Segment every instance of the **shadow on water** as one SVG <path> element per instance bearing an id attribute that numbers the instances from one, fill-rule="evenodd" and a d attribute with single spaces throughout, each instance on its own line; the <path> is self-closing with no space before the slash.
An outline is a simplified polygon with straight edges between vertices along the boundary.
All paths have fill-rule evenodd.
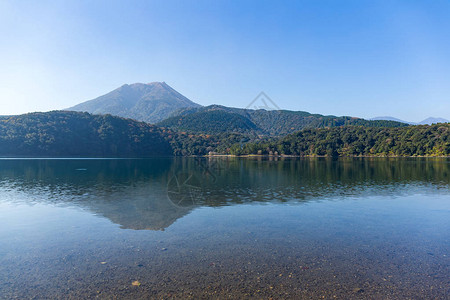
<path id="1" fill-rule="evenodd" d="M 414 192 L 413 187 L 421 186 L 421 192 L 429 190 L 434 193 L 449 193 L 450 159 L 400 158 L 360 158 L 336 159 L 314 158 L 303 159 L 291 158 L 280 159 L 254 158 L 243 159 L 223 157 L 209 158 L 110 159 L 106 160 L 89 159 L 63 160 L 0 160 L 0 202 L 23 202 L 29 204 L 43 203 L 64 206 L 75 206 L 105 217 L 127 229 L 163 230 L 196 208 L 204 206 L 215 207 L 255 202 L 288 202 L 292 204 L 335 199 L 342 197 L 361 197 L 369 195 L 399 196 Z"/>

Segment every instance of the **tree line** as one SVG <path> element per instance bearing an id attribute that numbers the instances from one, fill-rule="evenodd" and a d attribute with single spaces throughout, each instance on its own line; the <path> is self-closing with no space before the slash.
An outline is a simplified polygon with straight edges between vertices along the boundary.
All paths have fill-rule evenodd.
<path id="1" fill-rule="evenodd" d="M 108 115 L 92 115 L 87 113 L 60 111 L 43 113 L 34 113 L 17 116 L 7 116 L 0 119 L 0 156 L 95 157 L 139 157 L 162 156 L 181 156 L 219 154 L 244 155 L 256 154 L 265 155 L 327 156 L 450 156 L 450 123 L 401 127 L 374 127 L 351 125 L 321 128 L 307 128 L 282 137 L 259 135 L 253 132 L 194 133 L 159 127 L 142 122 Z"/>
<path id="2" fill-rule="evenodd" d="M 233 145 L 230 150 L 230 154 L 238 155 L 253 154 L 278 155 L 315 156 L 446 156 L 450 155 L 450 122 L 441 124 L 409 126 L 396 128 L 380 127 L 348 126 L 314 129 L 306 129 L 279 139 L 266 142 L 254 143 L 250 142 L 243 146 Z"/>

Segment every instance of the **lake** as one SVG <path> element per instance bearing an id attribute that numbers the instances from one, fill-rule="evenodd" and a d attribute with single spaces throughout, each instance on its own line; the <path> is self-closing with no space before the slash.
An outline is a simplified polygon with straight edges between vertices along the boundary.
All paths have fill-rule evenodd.
<path id="1" fill-rule="evenodd" d="M 450 292 L 450 159 L 402 158 L 350 158 L 346 159 L 304 158 L 216 158 L 92 159 L 0 159 L 0 299 L 64 299 L 95 298 L 118 299 L 158 298 L 260 298 L 421 299 L 449 299 Z"/>

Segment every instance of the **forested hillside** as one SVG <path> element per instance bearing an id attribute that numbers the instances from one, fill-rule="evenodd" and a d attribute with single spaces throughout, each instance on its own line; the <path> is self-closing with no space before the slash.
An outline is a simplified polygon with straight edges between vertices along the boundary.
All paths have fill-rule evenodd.
<path id="1" fill-rule="evenodd" d="M 379 120 L 371 121 L 363 119 L 345 116 L 341 117 L 333 116 L 327 116 L 299 111 L 277 110 L 257 110 L 233 108 L 216 105 L 197 108 L 188 108 L 177 111 L 174 116 L 158 123 L 158 126 L 170 128 L 176 131 L 184 131 L 192 133 L 214 133 L 233 132 L 257 135 L 274 136 L 281 136 L 307 128 L 316 128 L 335 127 L 349 125 L 357 125 L 375 127 L 404 127 L 409 125 L 402 123 L 393 121 Z"/>
<path id="2" fill-rule="evenodd" d="M 0 156 L 55 156 L 78 157 L 82 156 L 105 157 L 142 157 L 164 155 L 172 155 L 173 151 L 169 143 L 163 136 L 158 127 L 142 122 L 106 115 L 92 115 L 87 113 L 58 111 L 43 113 L 33 113 L 0 119 Z"/>
<path id="3" fill-rule="evenodd" d="M 235 145 L 230 149 L 230 154 L 278 154 L 308 156 L 312 155 L 323 156 L 446 156 L 450 155 L 450 123 L 441 123 L 443 124 L 411 126 L 399 128 L 380 128 L 357 126 L 349 126 L 321 129 L 306 129 L 271 142 L 255 143 L 249 143 L 244 146 Z"/>
<path id="4" fill-rule="evenodd" d="M 170 128 L 177 131 L 186 131 L 192 133 L 214 134 L 230 132 L 239 133 L 244 133 L 261 132 L 261 130 L 250 120 L 242 115 L 221 110 L 214 110 L 212 111 L 201 111 L 173 118 L 170 118 L 157 124 L 158 126 Z"/>
<path id="5" fill-rule="evenodd" d="M 402 127 L 386 127 L 346 126 L 322 128 L 308 128 L 280 138 L 256 135 L 252 130 L 252 124 L 240 115 L 218 110 L 207 114 L 210 121 L 207 133 L 194 133 L 179 131 L 168 128 L 161 128 L 145 123 L 108 115 L 92 115 L 87 113 L 60 111 L 36 113 L 0 118 L 0 156 L 32 157 L 132 157 L 206 155 L 211 152 L 222 154 L 242 155 L 247 154 L 277 154 L 307 156 L 358 156 L 362 155 L 385 156 L 395 155 L 400 156 L 441 156 L 450 155 L 450 124 L 446 123 L 429 126 L 425 125 Z M 248 129 L 244 133 L 213 130 L 235 126 Z M 200 126 L 202 119 L 194 119 L 192 121 Z M 184 117 L 196 116 L 195 113 Z"/>

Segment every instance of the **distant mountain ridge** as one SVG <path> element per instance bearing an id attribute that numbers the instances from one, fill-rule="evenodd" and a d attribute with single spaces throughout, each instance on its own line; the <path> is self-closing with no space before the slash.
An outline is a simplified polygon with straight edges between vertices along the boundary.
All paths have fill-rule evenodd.
<path id="1" fill-rule="evenodd" d="M 104 95 L 66 109 L 72 111 L 88 112 L 94 114 L 109 114 L 126 118 L 129 118 L 150 123 L 155 123 L 167 118 L 178 109 L 190 107 L 200 107 L 200 105 L 193 102 L 172 88 L 164 82 L 153 82 L 146 84 L 140 83 L 126 84 Z"/>
<path id="2" fill-rule="evenodd" d="M 417 123 L 417 122 L 404 121 L 394 117 L 388 116 L 383 116 L 379 117 L 372 118 L 369 120 L 383 120 L 396 121 L 406 123 L 412 125 L 430 125 L 438 123 L 446 123 L 450 122 L 449 120 L 442 118 L 440 118 L 430 117 Z"/>
<path id="3" fill-rule="evenodd" d="M 415 123 L 402 120 L 394 117 L 388 116 L 378 116 L 380 117 L 376 117 L 369 119 L 372 120 L 384 120 L 400 122 L 408 124 L 415 124 Z"/>
<path id="4" fill-rule="evenodd" d="M 450 122 L 449 120 L 442 118 L 440 118 L 430 117 L 418 123 L 421 125 L 429 125 L 439 123 L 446 123 Z"/>
<path id="5" fill-rule="evenodd" d="M 429 118 L 419 123 L 408 122 L 389 116 L 378 117 L 368 120 L 347 116 L 340 116 L 313 114 L 303 111 L 252 109 L 235 108 L 218 105 L 202 106 L 190 100 L 172 88 L 164 82 L 126 84 L 102 96 L 82 103 L 67 109 L 75 111 L 88 112 L 94 114 L 108 114 L 150 123 L 176 131 L 205 134 L 230 133 L 249 134 L 253 136 L 279 136 L 289 134 L 307 128 L 321 128 L 354 125 L 370 127 L 400 127 L 410 125 L 439 123 L 449 121 L 441 118 Z"/>

